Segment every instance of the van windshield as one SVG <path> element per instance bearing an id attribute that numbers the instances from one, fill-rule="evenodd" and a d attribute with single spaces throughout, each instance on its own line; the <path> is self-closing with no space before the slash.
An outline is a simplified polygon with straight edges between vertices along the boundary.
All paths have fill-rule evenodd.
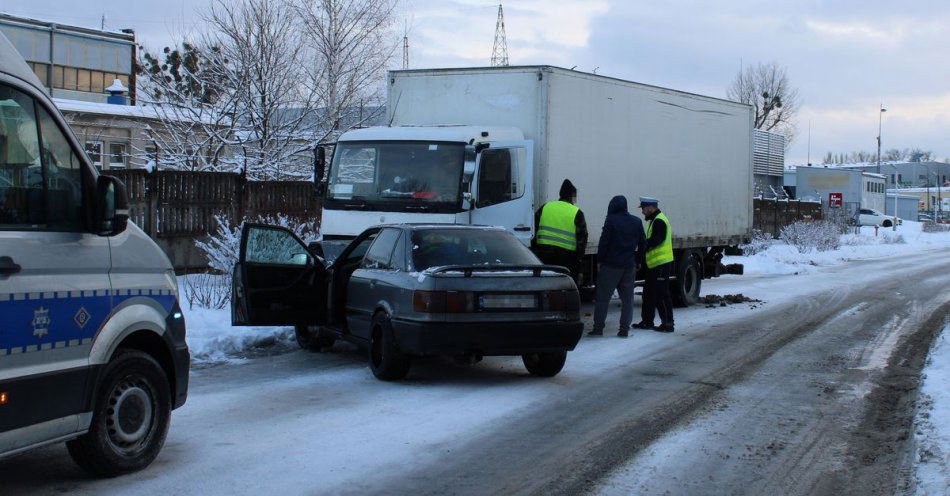
<path id="1" fill-rule="evenodd" d="M 329 178 L 328 200 L 341 205 L 376 208 L 388 206 L 398 208 L 410 205 L 450 208 L 459 206 L 464 156 L 464 143 L 410 142 L 340 142 L 335 150 Z"/>
<path id="2" fill-rule="evenodd" d="M 412 238 L 412 253 L 414 270 L 421 271 L 431 268 L 452 265 L 463 265 L 467 266 L 478 265 L 541 265 L 540 261 L 528 248 L 509 232 L 501 230 L 459 229 L 426 229 L 413 232 Z"/>

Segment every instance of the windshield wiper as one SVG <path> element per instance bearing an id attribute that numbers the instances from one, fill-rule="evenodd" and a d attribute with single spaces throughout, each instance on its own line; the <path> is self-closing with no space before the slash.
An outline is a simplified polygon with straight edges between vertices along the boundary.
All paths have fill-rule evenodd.
<path id="1" fill-rule="evenodd" d="M 431 210 L 431 207 L 428 205 L 422 205 L 416 204 L 418 205 L 407 205 L 404 207 L 408 210 L 416 210 L 423 211 L 427 212 Z"/>
<path id="2" fill-rule="evenodd" d="M 364 197 L 360 196 L 354 196 L 350 198 L 345 200 L 344 201 L 343 206 L 349 208 L 358 208 L 365 209 L 368 205 Z M 354 200 L 359 203 L 347 203 Z"/>

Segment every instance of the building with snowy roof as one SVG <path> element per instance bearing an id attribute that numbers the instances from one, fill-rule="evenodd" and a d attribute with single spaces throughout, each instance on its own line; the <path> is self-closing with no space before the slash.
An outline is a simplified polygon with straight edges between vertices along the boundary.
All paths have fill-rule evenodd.
<path id="1" fill-rule="evenodd" d="M 132 30 L 116 32 L 66 25 L 22 17 L 0 14 L 0 31 L 9 39 L 53 97 L 91 102 L 106 103 L 109 97 L 107 89 L 117 80 L 130 91 L 128 104 L 135 105 L 135 36 Z"/>

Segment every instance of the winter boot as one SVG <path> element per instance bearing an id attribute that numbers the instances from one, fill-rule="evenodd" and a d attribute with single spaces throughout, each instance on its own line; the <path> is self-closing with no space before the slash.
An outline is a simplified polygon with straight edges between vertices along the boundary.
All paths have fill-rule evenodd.
<path id="1" fill-rule="evenodd" d="M 587 337 L 588 336 L 592 337 L 603 336 L 603 329 L 594 329 L 587 333 Z"/>
<path id="2" fill-rule="evenodd" d="M 628 329 L 620 329 L 617 334 L 618 338 L 619 337 L 625 338 L 629 336 L 629 332 Z"/>
<path id="3" fill-rule="evenodd" d="M 674 332 L 674 324 L 672 323 L 664 323 L 654 329 L 658 332 L 670 333 Z"/>
<path id="4" fill-rule="evenodd" d="M 644 321 L 642 321 L 632 325 L 633 328 L 640 329 L 645 329 L 649 330 L 651 329 L 655 329 L 655 327 L 652 323 L 648 323 Z"/>

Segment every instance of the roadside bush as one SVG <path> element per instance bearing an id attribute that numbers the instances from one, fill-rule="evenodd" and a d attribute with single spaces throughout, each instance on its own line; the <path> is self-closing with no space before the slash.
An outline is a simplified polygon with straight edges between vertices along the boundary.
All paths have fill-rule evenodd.
<path id="1" fill-rule="evenodd" d="M 939 224 L 931 222 L 926 222 L 922 224 L 922 232 L 930 233 L 943 232 L 950 232 L 950 225 L 946 224 Z"/>
<path id="2" fill-rule="evenodd" d="M 205 255 L 211 269 L 219 273 L 230 274 L 239 257 L 241 233 L 243 229 L 244 222 L 232 227 L 224 216 L 216 215 L 217 228 L 209 237 L 208 241 L 196 241 L 196 245 Z M 305 244 L 320 239 L 318 223 L 314 221 L 302 222 L 296 219 L 279 214 L 275 217 L 258 217 L 251 219 L 245 219 L 245 221 L 274 225 L 288 228 L 298 236 Z"/>
<path id="3" fill-rule="evenodd" d="M 801 254 L 812 250 L 819 251 L 826 251 L 837 250 L 840 246 L 840 240 L 841 230 L 840 226 L 832 222 L 824 221 L 800 221 L 784 227 L 781 231 L 780 239 L 786 243 L 795 247 Z"/>
<path id="4" fill-rule="evenodd" d="M 755 229 L 751 233 L 750 242 L 748 243 L 740 245 L 743 255 L 754 255 L 765 251 L 775 243 L 775 241 L 771 234 Z"/>
<path id="5" fill-rule="evenodd" d="M 199 308 L 210 309 L 224 309 L 229 305 L 231 294 L 230 278 L 226 275 L 221 275 L 206 273 L 183 276 L 184 280 L 183 290 L 185 298 L 189 304 L 189 309 Z"/>
<path id="6" fill-rule="evenodd" d="M 883 238 L 883 244 L 906 244 L 906 241 L 902 234 L 894 234 L 885 232 Z"/>

